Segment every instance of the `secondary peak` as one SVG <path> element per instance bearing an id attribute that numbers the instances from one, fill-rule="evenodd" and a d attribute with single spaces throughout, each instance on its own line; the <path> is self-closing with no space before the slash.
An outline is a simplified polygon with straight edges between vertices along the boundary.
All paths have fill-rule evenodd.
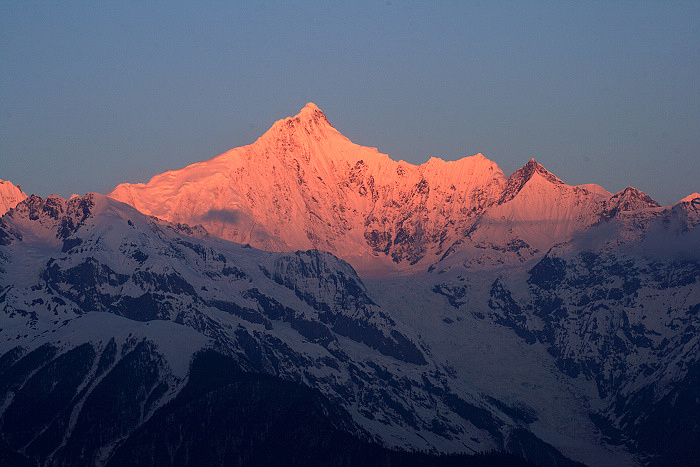
<path id="1" fill-rule="evenodd" d="M 698 193 L 692 193 L 679 201 L 679 203 L 687 202 L 695 204 L 697 204 L 697 202 L 693 203 L 696 199 L 700 198 L 700 194 Z"/>
<path id="2" fill-rule="evenodd" d="M 516 181 L 521 180 L 523 184 L 530 179 L 536 172 L 552 183 L 559 184 L 564 183 L 533 158 L 531 158 L 526 165 L 519 169 L 511 175 L 510 179 Z"/>
<path id="3" fill-rule="evenodd" d="M 514 198 L 517 194 L 534 175 L 537 174 L 549 182 L 556 185 L 563 185 L 564 183 L 533 158 L 531 158 L 523 167 L 515 171 L 508 179 L 506 188 L 499 203 L 506 202 Z"/>

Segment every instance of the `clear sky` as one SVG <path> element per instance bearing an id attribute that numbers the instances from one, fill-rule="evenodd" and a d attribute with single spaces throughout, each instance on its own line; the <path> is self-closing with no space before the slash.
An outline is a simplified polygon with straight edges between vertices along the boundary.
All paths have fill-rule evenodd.
<path id="1" fill-rule="evenodd" d="M 666 205 L 700 189 L 700 1 L 413 2 L 128 2 L 19 2 L 0 0 L 0 178 L 19 184 L 25 192 L 42 195 L 109 191 L 120 182 L 145 182 L 153 175 L 218 155 L 231 148 L 251 143 L 279 119 L 294 115 L 309 101 L 316 103 L 339 131 L 356 143 L 376 147 L 394 159 L 420 164 L 433 156 L 451 160 L 481 152 L 509 174 L 533 157 L 568 184 L 596 183 L 615 193 L 631 184 Z"/>

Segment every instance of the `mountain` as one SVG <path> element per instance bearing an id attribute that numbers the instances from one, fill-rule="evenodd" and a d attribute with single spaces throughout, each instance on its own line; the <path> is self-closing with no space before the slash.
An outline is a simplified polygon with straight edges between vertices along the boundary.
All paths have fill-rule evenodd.
<path id="1" fill-rule="evenodd" d="M 608 199 L 605 204 L 604 212 L 607 217 L 614 217 L 618 212 L 632 211 L 652 207 L 659 207 L 659 204 L 642 192 L 632 187 L 627 187 L 627 188 Z"/>
<path id="2" fill-rule="evenodd" d="M 278 121 L 257 142 L 200 163 L 154 177 L 148 184 L 120 185 L 110 194 L 146 212 L 173 221 L 202 225 L 215 235 L 271 250 L 324 249 L 346 260 L 364 277 L 377 302 L 421 336 L 434 357 L 453 370 L 458 379 L 478 386 L 481 393 L 524 404 L 549 426 L 576 426 L 570 432 L 559 430 L 558 446 L 574 457 L 598 465 L 602 458 L 589 455 L 594 432 L 642 459 L 692 458 L 692 452 L 668 452 L 640 441 L 641 425 L 658 410 L 659 401 L 692 382 L 694 355 L 684 346 L 695 324 L 697 304 L 697 204 L 693 195 L 674 206 L 663 207 L 632 186 L 613 194 L 596 185 L 569 186 L 533 159 L 508 177 L 482 154 L 449 163 L 434 158 L 420 166 L 394 161 L 372 149 L 353 144 L 334 129 L 316 105 L 309 104 L 296 116 Z M 676 365 L 685 370 L 664 376 L 664 368 Z M 594 284 L 600 289 L 594 294 L 586 290 Z M 635 423 L 619 421 L 622 413 Z M 551 392 L 558 394 L 559 403 L 551 401 Z M 494 378 L 495 366 L 505 372 Z M 644 396 L 653 387 L 653 397 Z"/>
<path id="3" fill-rule="evenodd" d="M 215 158 L 155 176 L 147 184 L 120 184 L 109 196 L 132 205 L 141 211 L 170 221 L 203 226 L 213 235 L 271 251 L 290 251 L 313 248 L 328 251 L 347 261 L 364 274 L 386 270 L 426 269 L 454 246 L 464 241 L 479 223 L 489 224 L 492 231 L 505 218 L 508 231 L 515 222 L 527 244 L 525 256 L 569 238 L 572 232 L 595 223 L 603 216 L 610 193 L 594 185 L 575 187 L 566 185 L 533 160 L 507 178 L 496 164 L 480 154 L 450 163 L 434 158 L 420 166 L 394 161 L 374 149 L 353 144 L 331 125 L 321 110 L 309 102 L 296 116 L 278 121 L 253 144 L 231 150 Z M 475 238 L 470 244 L 479 247 L 485 240 Z M 512 240 L 499 237 L 500 248 Z"/>
<path id="4" fill-rule="evenodd" d="M 26 194 L 22 192 L 19 186 L 16 186 L 9 181 L 0 180 L 0 216 L 1 216 L 14 207 L 21 201 L 26 198 Z"/>
<path id="5" fill-rule="evenodd" d="M 662 206 L 632 186 L 613 194 L 596 185 L 569 186 L 533 159 L 509 176 L 481 154 L 450 163 L 435 158 L 420 166 L 394 161 L 372 149 L 353 144 L 333 128 L 318 107 L 308 104 L 299 115 L 279 121 L 255 143 L 153 178 L 148 184 L 119 185 L 110 196 L 26 198 L 0 219 L 0 460 L 47 464 L 183 464 L 206 463 L 273 464 L 284 458 L 290 463 L 454 465 L 472 459 L 455 453 L 500 451 L 538 465 L 698 465 L 700 334 L 700 195 L 692 194 L 673 206 Z"/>
<path id="6" fill-rule="evenodd" d="M 422 336 L 434 353 L 458 361 L 460 352 L 447 346 L 438 353 L 439 337 L 433 342 L 425 337 L 449 332 L 438 328 L 458 328 L 453 335 L 464 336 L 481 320 L 510 329 L 519 339 L 534 348 L 544 348 L 552 358 L 557 370 L 585 389 L 590 416 L 605 440 L 637 453 L 637 461 L 645 465 L 692 465 L 698 458 L 696 438 L 700 432 L 700 407 L 697 381 L 700 350 L 700 212 L 689 199 L 667 208 L 649 206 L 623 213 L 576 234 L 571 241 L 554 246 L 541 256 L 522 266 L 483 271 L 477 276 L 457 264 L 440 269 L 432 290 L 454 308 L 452 313 L 443 312 L 448 326 L 433 325 L 432 333 L 425 332 L 421 319 L 408 323 Z M 473 368 L 463 368 L 464 374 L 475 373 Z M 527 391 L 519 387 L 520 398 Z"/>
<path id="7" fill-rule="evenodd" d="M 169 223 L 140 213 L 132 207 L 102 195 L 92 194 L 79 198 L 29 196 L 0 219 L 0 423 L 0 458 L 52 465 L 107 464 L 123 465 L 124 459 L 163 459 L 163 463 L 190 463 L 202 453 L 203 433 L 186 424 L 194 417 L 211 431 L 211 462 L 222 463 L 245 452 L 251 466 L 277 440 L 294 431 L 300 439 L 279 447 L 296 456 L 294 463 L 301 466 L 315 444 L 324 458 L 332 459 L 337 445 L 348 459 L 392 458 L 387 448 L 449 453 L 509 450 L 532 459 L 551 459 L 558 465 L 574 465 L 554 447 L 527 429 L 530 413 L 483 394 L 451 375 L 409 327 L 378 305 L 350 265 L 327 253 L 313 250 L 290 253 L 265 252 L 212 237 L 204 229 Z M 450 458 L 417 457 L 416 465 L 450 462 Z"/>

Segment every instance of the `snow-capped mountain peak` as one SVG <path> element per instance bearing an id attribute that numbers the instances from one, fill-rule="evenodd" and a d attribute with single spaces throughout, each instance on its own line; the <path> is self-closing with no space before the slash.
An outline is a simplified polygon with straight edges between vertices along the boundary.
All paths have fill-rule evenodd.
<path id="1" fill-rule="evenodd" d="M 533 159 L 507 178 L 493 161 L 480 154 L 448 162 L 434 158 L 419 166 L 391 159 L 374 148 L 355 145 L 331 125 L 323 112 L 314 103 L 308 103 L 298 114 L 278 121 L 253 144 L 233 149 L 217 157 L 153 177 L 147 184 L 121 184 L 109 195 L 132 205 L 142 212 L 176 223 L 201 224 L 213 235 L 272 251 L 291 251 L 311 248 L 328 251 L 347 261 L 363 275 L 410 270 L 424 271 L 447 255 L 470 244 L 480 249 L 485 246 L 497 256 L 496 263 L 507 261 L 500 252 L 510 249 L 509 244 L 521 241 L 533 247 L 529 254 L 516 256 L 519 262 L 538 251 L 545 251 L 556 243 L 569 240 L 574 232 L 596 224 L 604 214 L 603 203 L 611 194 L 596 185 L 569 186 Z M 481 235 L 476 230 L 488 225 L 497 229 Z M 513 230 L 503 223 L 503 219 L 518 223 Z M 630 208 L 638 205 L 630 202 L 624 205 Z"/>
<path id="2" fill-rule="evenodd" d="M 28 196 L 22 191 L 20 187 L 13 184 L 12 182 L 0 180 L 0 216 L 4 215 L 8 211 L 16 206 L 21 201 Z"/>
<path id="3" fill-rule="evenodd" d="M 515 197 L 520 191 L 533 177 L 538 176 L 549 183 L 559 185 L 565 184 L 561 180 L 552 174 L 532 157 L 526 165 L 514 172 L 508 179 L 506 187 L 500 199 L 500 204 L 509 201 Z"/>
<path id="4" fill-rule="evenodd" d="M 606 201 L 603 214 L 607 217 L 615 217 L 619 212 L 634 211 L 649 208 L 656 208 L 661 206 L 649 196 L 633 187 L 629 186 L 623 190 L 613 195 Z"/>
<path id="5" fill-rule="evenodd" d="M 331 124 L 324 113 L 313 103 L 309 102 L 297 115 L 279 120 L 274 123 L 270 129 L 261 139 L 277 138 L 281 137 L 285 139 L 287 144 L 292 143 L 295 137 L 303 136 L 317 138 L 325 138 L 342 136 Z"/>
<path id="6" fill-rule="evenodd" d="M 679 203 L 686 203 L 697 204 L 697 201 L 694 201 L 700 198 L 700 194 L 698 193 L 692 193 L 679 201 Z"/>
<path id="7" fill-rule="evenodd" d="M 301 110 L 297 116 L 302 120 L 313 121 L 318 123 L 321 122 L 326 124 L 331 125 L 324 113 L 317 105 L 312 102 L 308 102 Z"/>
<path id="8" fill-rule="evenodd" d="M 562 181 L 550 172 L 542 165 L 533 158 L 531 158 L 523 167 L 515 172 L 510 178 L 515 180 L 520 179 L 530 179 L 535 173 L 539 174 L 550 182 L 559 184 L 563 183 Z"/>

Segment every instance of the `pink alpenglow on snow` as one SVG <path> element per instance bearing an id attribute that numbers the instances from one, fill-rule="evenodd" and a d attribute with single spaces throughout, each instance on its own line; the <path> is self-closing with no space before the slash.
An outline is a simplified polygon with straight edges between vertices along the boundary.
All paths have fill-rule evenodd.
<path id="1" fill-rule="evenodd" d="M 20 187 L 15 185 L 9 181 L 0 180 L 0 216 L 4 215 L 8 211 L 16 206 L 20 201 L 24 200 L 27 196 L 24 192 L 21 191 Z"/>
<path id="2" fill-rule="evenodd" d="M 376 149 L 355 144 L 335 129 L 317 106 L 309 102 L 298 115 L 279 120 L 253 144 L 236 148 L 211 159 L 157 175 L 147 183 L 118 185 L 110 195 L 144 212 L 170 221 L 204 226 L 212 235 L 272 251 L 317 249 L 331 252 L 365 273 L 425 268 L 458 251 L 463 255 L 482 255 L 485 248 L 498 257 L 494 262 L 524 261 L 560 242 L 569 240 L 574 233 L 624 211 L 659 206 L 649 196 L 631 188 L 614 195 L 594 184 L 569 186 L 532 159 L 509 177 L 492 161 L 480 154 L 449 162 L 434 157 L 420 166 L 393 160 Z"/>

